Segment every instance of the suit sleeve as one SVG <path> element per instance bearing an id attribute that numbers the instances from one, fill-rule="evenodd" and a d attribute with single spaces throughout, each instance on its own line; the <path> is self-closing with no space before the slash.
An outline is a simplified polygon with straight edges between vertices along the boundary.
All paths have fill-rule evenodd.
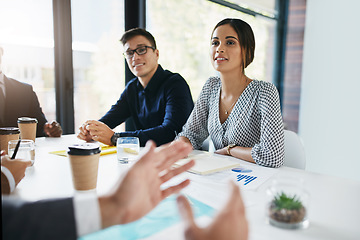
<path id="1" fill-rule="evenodd" d="M 54 240 L 61 239 L 77 239 L 73 204 L 73 198 L 47 200 L 32 202 L 26 202 L 19 199 L 8 197 L 2 197 L 2 239 L 50 239 Z"/>
<path id="2" fill-rule="evenodd" d="M 45 136 L 44 129 L 44 125 L 47 121 L 47 120 L 43 112 L 42 113 L 42 109 L 40 106 L 40 102 L 39 104 L 38 98 L 36 94 L 33 90 L 32 86 L 30 86 L 31 89 L 29 94 L 31 94 L 30 101 L 31 101 L 30 105 L 30 109 L 29 109 L 31 117 L 35 117 L 38 121 L 37 130 L 36 136 L 39 137 Z"/>

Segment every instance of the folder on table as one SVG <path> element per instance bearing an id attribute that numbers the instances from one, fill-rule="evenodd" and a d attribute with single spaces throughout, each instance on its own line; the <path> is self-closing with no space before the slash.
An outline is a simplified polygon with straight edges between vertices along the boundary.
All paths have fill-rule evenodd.
<path id="1" fill-rule="evenodd" d="M 188 162 L 192 159 L 195 161 L 195 165 L 190 169 L 187 171 L 192 172 L 198 174 L 205 175 L 237 167 L 241 164 L 240 163 L 233 161 L 232 161 L 226 157 L 220 155 L 204 152 L 198 151 L 194 154 L 190 154 L 187 158 L 177 161 L 174 165 L 178 166 L 182 166 Z"/>
<path id="2" fill-rule="evenodd" d="M 101 144 L 100 145 L 101 149 L 100 156 L 116 153 L 116 146 L 112 146 Z M 61 150 L 59 151 L 53 151 L 49 153 L 57 155 L 67 157 L 67 151 L 65 150 Z"/>

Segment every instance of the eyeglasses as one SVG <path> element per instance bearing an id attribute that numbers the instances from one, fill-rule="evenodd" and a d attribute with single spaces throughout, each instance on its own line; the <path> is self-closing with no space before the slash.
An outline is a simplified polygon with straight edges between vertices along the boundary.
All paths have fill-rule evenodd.
<path id="1" fill-rule="evenodd" d="M 124 53 L 123 54 L 127 59 L 131 59 L 133 56 L 135 52 L 139 55 L 143 55 L 147 53 L 147 48 L 151 48 L 151 49 L 155 50 L 155 48 L 151 46 L 142 46 L 140 47 L 139 47 L 133 50 L 128 50 Z"/>

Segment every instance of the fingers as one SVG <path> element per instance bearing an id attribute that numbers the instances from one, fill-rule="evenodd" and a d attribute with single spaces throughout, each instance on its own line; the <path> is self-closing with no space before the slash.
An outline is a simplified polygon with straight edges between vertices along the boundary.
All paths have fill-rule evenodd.
<path id="1" fill-rule="evenodd" d="M 181 217 L 184 221 L 187 226 L 195 225 L 193 213 L 192 209 L 188 200 L 185 196 L 181 195 L 177 197 L 177 203 L 178 207 Z"/>
<path id="2" fill-rule="evenodd" d="M 89 140 L 87 138 L 89 137 L 90 138 L 92 137 L 87 134 L 83 134 L 82 132 L 79 132 L 77 136 L 79 139 L 87 141 Z"/>
<path id="3" fill-rule="evenodd" d="M 242 199 L 239 187 L 232 181 L 230 182 L 231 188 L 231 193 L 227 203 L 226 204 L 223 209 L 222 212 L 237 212 L 239 216 L 245 214 L 245 208 L 244 203 Z"/>
<path id="4" fill-rule="evenodd" d="M 55 120 L 50 123 L 46 123 L 44 127 L 44 130 L 48 136 L 53 137 L 60 137 L 62 133 L 62 129 L 59 123 L 58 124 Z"/>
<path id="5" fill-rule="evenodd" d="M 238 211 L 242 213 L 243 215 L 245 212 L 245 207 L 241 194 L 241 192 L 238 186 L 232 181 L 231 180 L 232 190 L 232 194 L 229 201 L 229 205 L 234 204 L 238 207 Z"/>
<path id="6" fill-rule="evenodd" d="M 165 189 L 163 191 L 162 189 L 161 195 L 161 199 L 164 199 L 172 194 L 177 193 L 184 188 L 190 184 L 190 179 L 189 181 L 188 179 L 184 181 L 179 184 L 173 186 Z"/>
<path id="7" fill-rule="evenodd" d="M 192 149 L 191 145 L 180 141 L 178 141 L 171 144 L 169 144 L 162 148 L 158 151 L 159 156 L 158 169 L 161 171 L 170 167 L 177 161 L 187 156 L 192 150 Z"/>
<path id="8" fill-rule="evenodd" d="M 21 163 L 24 167 L 25 168 L 31 166 L 32 162 L 29 160 L 20 159 L 16 159 L 17 163 L 18 161 L 20 165 Z"/>
<path id="9" fill-rule="evenodd" d="M 152 140 L 148 140 L 145 145 L 145 147 L 138 159 L 140 159 L 134 164 L 137 165 L 142 164 L 148 162 L 153 162 L 157 160 L 157 158 L 154 154 L 156 147 L 156 145 Z"/>
<path id="10" fill-rule="evenodd" d="M 3 152 L 4 154 L 1 155 L 1 160 L 2 162 L 11 161 L 11 160 L 10 156 L 5 154 L 4 150 Z"/>
<path id="11" fill-rule="evenodd" d="M 195 165 L 195 164 L 194 160 L 192 160 L 182 166 L 175 168 L 171 170 L 167 173 L 165 174 L 160 178 L 162 182 L 163 183 L 167 181 L 175 176 L 176 176 L 188 170 Z"/>

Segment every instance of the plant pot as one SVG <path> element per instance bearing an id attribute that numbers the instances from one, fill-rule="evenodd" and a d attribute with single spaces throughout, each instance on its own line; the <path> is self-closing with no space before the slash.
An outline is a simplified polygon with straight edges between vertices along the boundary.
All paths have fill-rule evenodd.
<path id="1" fill-rule="evenodd" d="M 267 195 L 266 214 L 267 222 L 272 225 L 277 227 L 289 229 L 297 229 L 304 228 L 308 227 L 309 223 L 307 216 L 308 216 L 308 210 L 309 194 L 305 190 L 303 186 L 303 181 L 298 179 L 288 178 L 283 178 L 274 180 L 271 186 L 267 190 Z"/>

